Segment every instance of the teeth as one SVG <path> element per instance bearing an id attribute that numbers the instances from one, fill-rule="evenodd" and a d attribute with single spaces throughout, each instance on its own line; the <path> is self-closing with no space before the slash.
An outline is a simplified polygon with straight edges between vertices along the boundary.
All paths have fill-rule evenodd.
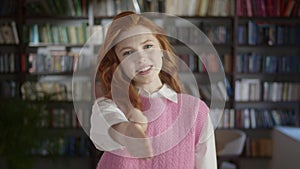
<path id="1" fill-rule="evenodd" d="M 151 66 L 148 66 L 144 68 L 139 70 L 139 72 L 142 72 L 147 70 L 151 68 Z"/>

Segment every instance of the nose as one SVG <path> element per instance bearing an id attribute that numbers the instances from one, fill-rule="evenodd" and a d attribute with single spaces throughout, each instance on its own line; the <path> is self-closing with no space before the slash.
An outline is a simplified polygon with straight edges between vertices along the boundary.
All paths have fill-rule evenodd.
<path id="1" fill-rule="evenodd" d="M 145 63 L 147 55 L 148 54 L 144 51 L 138 51 L 137 53 L 136 60 L 137 64 L 141 64 Z"/>

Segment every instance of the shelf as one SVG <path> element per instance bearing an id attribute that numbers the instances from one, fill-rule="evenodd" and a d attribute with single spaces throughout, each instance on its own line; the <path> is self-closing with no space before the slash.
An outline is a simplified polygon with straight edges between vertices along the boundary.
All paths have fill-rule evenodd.
<path id="1" fill-rule="evenodd" d="M 87 133 L 84 132 L 82 128 L 40 128 L 43 130 L 43 134 L 41 135 L 46 136 L 52 137 L 59 136 L 64 136 L 62 137 L 72 136 L 76 137 L 87 136 Z"/>
<path id="2" fill-rule="evenodd" d="M 20 79 L 20 74 L 18 73 L 0 73 L 1 80 L 18 80 L 19 77 Z"/>
<path id="3" fill-rule="evenodd" d="M 228 109 L 232 108 L 233 103 L 231 102 L 233 101 L 225 101 L 224 109 L 225 108 L 229 108 Z M 223 105 L 224 103 L 224 101 L 220 100 L 215 100 L 214 103 L 215 106 L 221 105 Z M 211 100 L 204 100 L 204 101 L 210 108 L 211 102 Z M 215 108 L 217 107 L 213 107 Z"/>
<path id="4" fill-rule="evenodd" d="M 223 73 L 211 73 L 209 76 L 208 73 L 192 72 L 192 74 L 187 72 L 179 72 L 179 77 L 183 79 L 181 80 L 189 80 L 191 79 L 196 80 L 197 84 L 199 85 L 204 84 L 208 84 L 212 82 L 212 83 L 220 81 L 224 81 Z"/>
<path id="5" fill-rule="evenodd" d="M 278 102 L 266 101 L 235 101 L 234 104 L 235 108 L 239 109 L 244 108 L 256 108 L 260 109 L 281 108 L 288 108 L 288 109 L 293 107 L 296 108 L 300 105 L 300 101 L 282 101 Z"/>
<path id="6" fill-rule="evenodd" d="M 272 55 L 280 57 L 280 56 L 284 56 L 291 55 L 291 56 L 296 55 L 296 56 L 299 55 L 300 50 L 299 45 L 276 45 L 272 46 L 266 45 L 239 45 L 236 47 L 237 53 L 248 53 L 253 52 L 266 55 Z"/>
<path id="7" fill-rule="evenodd" d="M 226 79 L 224 78 L 231 79 L 233 75 L 230 73 L 222 73 L 224 72 L 215 73 L 211 72 L 209 75 L 207 72 L 200 72 L 194 71 L 196 72 L 192 72 L 195 79 L 197 79 L 198 84 L 205 84 L 210 83 L 210 81 L 214 82 L 223 81 Z M 184 72 L 180 72 L 179 75 L 182 76 L 188 76 L 189 73 Z M 223 76 L 224 75 L 226 76 Z"/>
<path id="8" fill-rule="evenodd" d="M 87 20 L 88 18 L 88 16 L 40 16 L 36 15 L 38 16 L 25 16 L 25 20 L 45 20 L 43 21 L 48 20 L 46 21 L 51 20 Z"/>
<path id="9" fill-rule="evenodd" d="M 242 155 L 244 156 L 238 157 L 241 158 L 243 160 L 265 160 L 263 161 L 268 160 L 272 160 L 272 157 L 270 156 L 246 156 Z"/>
<path id="10" fill-rule="evenodd" d="M 40 73 L 26 73 L 26 79 L 34 78 L 38 78 L 40 76 L 72 76 L 73 74 L 73 72 L 42 72 Z"/>
<path id="11" fill-rule="evenodd" d="M 272 134 L 273 128 L 256 128 L 254 129 L 240 129 L 243 130 L 245 133 L 246 131 L 247 136 L 251 138 L 271 138 L 272 136 Z"/>
<path id="12" fill-rule="evenodd" d="M 224 23 L 225 22 L 232 22 L 234 18 L 233 16 L 201 16 L 173 16 L 170 14 L 167 15 L 163 15 L 163 16 L 167 16 L 169 20 L 170 19 L 175 18 L 173 19 L 179 18 L 188 19 L 186 20 L 196 19 L 198 21 L 215 21 Z M 111 19 L 109 20 L 113 19 L 113 16 L 94 16 L 94 19 L 96 20 Z M 164 19 L 164 17 L 158 16 L 157 16 L 154 15 L 149 18 L 153 19 Z M 150 15 L 145 15 L 148 16 Z"/>
<path id="13" fill-rule="evenodd" d="M 247 44 L 238 44 L 237 47 L 240 48 L 266 48 L 271 49 L 280 47 L 278 48 L 287 48 L 285 49 L 293 48 L 298 49 L 299 47 L 298 45 L 292 44 L 286 44 L 276 45 L 260 44 L 251 45 Z"/>
<path id="14" fill-rule="evenodd" d="M 86 45 L 84 44 L 64 44 L 60 43 L 62 44 L 47 43 L 41 43 L 37 44 L 29 43 L 28 47 L 27 45 L 27 50 L 31 49 L 32 48 L 46 47 L 51 46 L 62 46 L 71 48 L 74 47 L 83 47 Z"/>
<path id="15" fill-rule="evenodd" d="M 88 17 L 66 16 L 29 16 L 25 17 L 25 23 L 28 24 L 32 24 L 36 23 L 45 24 L 45 21 L 47 21 L 47 23 L 54 24 L 75 24 L 73 23 L 82 24 L 84 22 L 88 23 Z"/>
<path id="16" fill-rule="evenodd" d="M 17 17 L 15 16 L 9 15 L 7 16 L 0 16 L 0 23 L 4 23 L 17 20 Z"/>
<path id="17" fill-rule="evenodd" d="M 221 16 L 173 16 L 171 15 L 166 18 L 170 19 L 174 19 L 178 18 L 185 19 L 189 21 L 194 22 L 194 21 L 198 23 L 202 22 L 203 23 L 216 23 L 221 24 L 219 23 L 226 24 L 231 24 L 233 22 L 234 18 L 233 16 L 223 16 L 225 17 Z M 166 19 L 164 18 L 157 18 L 160 19 Z M 153 18 L 155 18 L 154 16 Z"/>
<path id="18" fill-rule="evenodd" d="M 19 49 L 19 45 L 17 44 L 0 44 L 0 51 L 3 52 L 15 52 Z"/>
<path id="19" fill-rule="evenodd" d="M 208 83 L 212 82 L 213 83 L 220 81 L 224 81 L 226 77 L 225 73 L 224 72 L 214 73 L 213 72 L 209 74 L 208 73 L 204 73 L 194 72 L 194 76 L 197 80 L 198 84 Z"/>
<path id="20" fill-rule="evenodd" d="M 60 72 L 36 73 L 31 73 L 33 74 L 27 73 L 26 72 L 24 76 L 26 81 L 35 81 L 44 78 L 46 78 L 48 82 L 50 79 L 55 81 L 56 80 L 62 81 L 63 80 L 67 81 L 69 80 L 73 80 L 73 77 L 81 77 L 87 80 L 90 80 L 90 76 L 91 77 L 95 76 L 91 73 L 95 73 L 90 70 L 81 70 L 75 71 L 75 70 L 72 72 Z M 63 78 L 65 79 L 62 79 Z"/>
<path id="21" fill-rule="evenodd" d="M 278 50 L 285 50 L 283 49 L 290 50 L 295 50 L 299 51 L 300 50 L 299 48 L 299 44 L 297 45 L 290 45 L 286 44 L 280 45 L 272 45 L 272 46 L 265 44 L 264 46 L 263 44 L 259 45 L 260 44 L 256 45 L 251 45 L 243 44 L 239 44 L 238 46 L 237 44 L 237 49 L 240 50 L 244 50 L 249 49 L 247 50 L 253 49 L 251 50 L 256 49 L 273 50 L 277 51 Z"/>
<path id="22" fill-rule="evenodd" d="M 294 82 L 300 82 L 300 72 L 298 73 L 235 73 L 234 75 L 236 79 L 251 78 L 259 79 L 265 81 L 274 81 L 274 82 L 278 81 L 283 82 L 281 81 Z"/>
<path id="23" fill-rule="evenodd" d="M 271 23 L 294 23 L 292 24 L 296 23 L 300 23 L 300 17 L 238 17 L 238 20 L 242 22 L 245 21 L 254 20 L 252 21 L 256 21 L 260 22 L 259 21 Z"/>
<path id="24" fill-rule="evenodd" d="M 1 50 L 4 48 L 14 48 L 18 47 L 18 44 L 0 44 Z"/>
<path id="25" fill-rule="evenodd" d="M 206 20 L 211 20 L 221 22 L 227 21 L 231 21 L 235 18 L 232 16 L 178 16 L 185 19 L 191 19 Z"/>
<path id="26" fill-rule="evenodd" d="M 113 16 L 94 16 L 94 19 L 97 20 L 109 19 L 112 20 L 113 18 Z"/>
<path id="27" fill-rule="evenodd" d="M 24 101 L 29 103 L 30 104 L 35 104 L 44 105 L 48 108 L 63 108 L 74 109 L 74 104 L 80 106 L 90 105 L 92 104 L 91 101 L 81 100 L 83 101 L 75 101 L 71 100 L 73 101 L 61 100 L 24 100 Z"/>

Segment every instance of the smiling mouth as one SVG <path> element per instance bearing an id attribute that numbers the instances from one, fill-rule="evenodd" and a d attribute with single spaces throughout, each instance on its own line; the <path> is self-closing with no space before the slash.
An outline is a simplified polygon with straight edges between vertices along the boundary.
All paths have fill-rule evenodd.
<path id="1" fill-rule="evenodd" d="M 147 66 L 143 68 L 136 71 L 139 75 L 144 75 L 149 73 L 153 67 L 152 65 L 148 66 Z"/>

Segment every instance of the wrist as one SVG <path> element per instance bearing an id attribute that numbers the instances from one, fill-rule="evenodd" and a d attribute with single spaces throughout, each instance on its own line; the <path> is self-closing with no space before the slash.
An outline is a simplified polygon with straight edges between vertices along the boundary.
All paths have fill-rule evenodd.
<path id="1" fill-rule="evenodd" d="M 145 135 L 143 129 L 143 128 L 140 124 L 132 122 L 122 122 L 117 124 L 116 124 L 112 126 L 111 127 L 109 130 L 109 134 L 115 141 L 124 146 L 125 144 L 126 146 L 126 138 L 131 137 L 136 137 L 137 132 L 138 133 L 142 133 L 141 136 L 137 136 L 140 137 L 146 136 Z"/>
<path id="2" fill-rule="evenodd" d="M 109 130 L 109 135 L 117 142 L 122 145 L 124 145 L 124 135 L 126 134 L 126 130 L 130 122 L 123 122 L 116 124 L 110 127 Z"/>

